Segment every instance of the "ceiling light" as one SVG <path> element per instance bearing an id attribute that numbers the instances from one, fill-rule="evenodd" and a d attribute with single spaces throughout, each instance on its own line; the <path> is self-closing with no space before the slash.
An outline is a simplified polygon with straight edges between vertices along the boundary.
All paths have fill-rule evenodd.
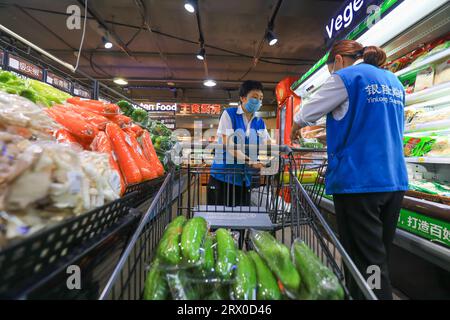
<path id="1" fill-rule="evenodd" d="M 128 83 L 129 82 L 122 78 L 116 78 L 112 81 L 115 83 L 119 85 L 127 85 Z"/>
<path id="2" fill-rule="evenodd" d="M 217 85 L 216 81 L 212 80 L 213 79 L 210 79 L 206 80 L 203 82 L 204 86 L 211 87 L 213 87 Z"/>
<path id="3" fill-rule="evenodd" d="M 278 41 L 278 40 L 274 32 L 270 29 L 269 29 L 266 35 L 266 38 L 270 46 L 271 46 L 275 45 Z"/>
<path id="4" fill-rule="evenodd" d="M 237 106 L 240 104 L 237 102 L 231 102 L 230 101 L 229 106 Z"/>
<path id="5" fill-rule="evenodd" d="M 167 85 L 171 86 L 175 86 L 175 83 L 173 82 L 167 82 Z"/>
<path id="6" fill-rule="evenodd" d="M 190 0 L 192 1 L 185 1 L 184 8 L 190 13 L 194 13 L 195 11 L 195 5 L 194 1 Z"/>
<path id="7" fill-rule="evenodd" d="M 203 48 L 201 48 L 196 57 L 197 57 L 198 60 L 204 60 L 205 58 L 205 49 Z"/>
<path id="8" fill-rule="evenodd" d="M 105 48 L 107 49 L 111 49 L 113 47 L 113 43 L 110 41 L 109 40 L 107 37 L 103 36 L 102 38 L 102 42 L 103 42 Z"/>

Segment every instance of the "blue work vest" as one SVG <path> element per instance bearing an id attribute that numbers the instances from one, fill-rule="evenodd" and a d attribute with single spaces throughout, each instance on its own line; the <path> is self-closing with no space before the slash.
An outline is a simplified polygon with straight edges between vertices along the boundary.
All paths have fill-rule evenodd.
<path id="1" fill-rule="evenodd" d="M 327 116 L 328 169 L 326 176 L 326 194 L 369 193 L 403 191 L 408 190 L 408 179 L 403 147 L 405 92 L 403 86 L 393 73 L 368 64 L 362 63 L 335 72 L 342 80 L 347 90 L 349 99 L 349 108 L 344 118 L 340 120 L 335 120 L 330 112 Z"/>
<path id="2" fill-rule="evenodd" d="M 236 159 L 228 152 L 224 148 L 223 151 L 216 150 L 214 162 L 211 167 L 211 176 L 220 181 L 230 183 L 242 187 L 244 179 L 247 187 L 251 187 L 252 176 L 256 175 L 257 171 L 248 167 L 247 165 L 238 163 Z M 236 144 L 245 142 L 245 145 L 258 145 L 260 142 L 260 138 L 257 131 L 265 129 L 265 123 L 261 118 L 255 117 L 251 120 L 249 133 L 244 121 L 243 114 L 237 114 L 238 108 L 229 108 L 223 111 L 227 112 L 232 122 L 232 128 L 238 137 L 234 137 L 234 143 Z M 223 145 L 222 136 L 218 136 L 219 145 Z M 233 170 L 237 170 L 235 174 L 232 174 Z"/>

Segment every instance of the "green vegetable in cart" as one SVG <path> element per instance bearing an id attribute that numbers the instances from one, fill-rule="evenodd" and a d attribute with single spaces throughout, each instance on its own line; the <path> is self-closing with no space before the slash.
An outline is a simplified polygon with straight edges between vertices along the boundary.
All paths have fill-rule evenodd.
<path id="1" fill-rule="evenodd" d="M 247 254 L 252 260 L 255 266 L 257 278 L 257 300 L 281 300 L 281 292 L 278 286 L 277 281 L 275 277 L 272 273 L 269 268 L 261 258 L 255 251 L 249 251 Z"/>
<path id="2" fill-rule="evenodd" d="M 192 275 L 189 271 L 183 270 L 172 272 L 167 273 L 167 279 L 168 285 L 172 294 L 172 297 L 176 300 L 196 300 L 200 299 L 199 293 L 200 289 L 197 285 L 195 280 L 193 282 Z"/>
<path id="3" fill-rule="evenodd" d="M 174 265 L 180 263 L 182 259 L 180 245 L 180 237 L 182 233 L 184 223 L 186 222 L 186 218 L 183 216 L 179 216 L 172 221 L 167 227 L 162 237 L 157 250 L 157 255 L 161 260 L 162 262 Z"/>
<path id="4" fill-rule="evenodd" d="M 223 279 L 227 280 L 232 277 L 233 269 L 235 268 L 237 257 L 237 251 L 234 240 L 230 232 L 220 227 L 216 232 L 217 253 L 216 270 L 216 274 Z"/>
<path id="5" fill-rule="evenodd" d="M 340 300 L 344 299 L 344 291 L 337 278 L 333 272 L 325 266 L 322 263 L 310 248 L 303 242 L 298 239 L 293 242 L 291 253 L 297 269 L 302 278 L 302 284 L 299 292 L 301 297 L 309 299 L 328 300 Z"/>
<path id="6" fill-rule="evenodd" d="M 162 151 L 167 151 L 171 150 L 173 146 L 173 142 L 171 137 L 163 136 L 162 137 L 158 137 L 160 138 L 159 143 L 159 149 L 164 150 Z"/>
<path id="7" fill-rule="evenodd" d="M 256 298 L 257 281 L 256 272 L 255 266 L 253 261 L 244 251 L 239 251 L 237 260 L 236 277 L 233 287 L 234 298 L 238 300 L 255 300 Z"/>
<path id="8" fill-rule="evenodd" d="M 205 253 L 204 254 L 203 268 L 202 269 L 207 273 L 212 273 L 214 270 L 215 259 L 214 256 L 214 239 L 212 235 L 211 234 L 207 234 L 205 239 L 204 246 Z"/>
<path id="9" fill-rule="evenodd" d="M 169 296 L 169 289 L 165 275 L 164 271 L 160 267 L 160 263 L 158 259 L 155 259 L 151 266 L 146 278 L 144 289 L 144 297 L 143 295 L 144 300 L 166 300 Z"/>
<path id="10" fill-rule="evenodd" d="M 291 293 L 295 293 L 298 291 L 300 284 L 300 276 L 291 260 L 289 249 L 283 244 L 279 242 L 269 233 L 265 231 L 258 231 L 252 230 L 251 239 L 256 249 L 259 254 L 267 264 L 271 270 L 281 282 L 286 289 Z"/>
<path id="11" fill-rule="evenodd" d="M 195 217 L 186 222 L 181 237 L 181 247 L 183 258 L 187 259 L 188 262 L 194 264 L 200 260 L 201 256 L 201 247 L 207 232 L 207 223 L 205 219 L 201 217 Z"/>
<path id="12" fill-rule="evenodd" d="M 117 104 L 119 107 L 122 113 L 126 116 L 131 117 L 132 114 L 134 110 L 134 108 L 132 105 L 132 104 L 125 100 L 120 100 L 122 101 L 117 102 Z"/>
<path id="13" fill-rule="evenodd" d="M 134 121 L 139 123 L 143 122 L 148 118 L 148 114 L 146 110 L 139 108 L 137 108 L 132 112 L 131 117 L 133 120 Z"/>

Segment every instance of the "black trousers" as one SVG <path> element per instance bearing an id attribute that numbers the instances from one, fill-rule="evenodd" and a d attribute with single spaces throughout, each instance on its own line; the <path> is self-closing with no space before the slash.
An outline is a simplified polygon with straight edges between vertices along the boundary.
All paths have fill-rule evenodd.
<path id="1" fill-rule="evenodd" d="M 373 290 L 378 299 L 387 300 L 393 299 L 388 267 L 388 263 L 390 250 L 395 234 L 395 232 L 405 192 L 390 192 L 386 193 L 350 194 L 337 194 L 333 196 L 337 218 L 338 229 L 340 241 L 362 275 L 366 280 L 374 274 L 373 269 L 368 272 L 368 267 L 374 265 L 380 267 L 380 288 Z M 348 272 L 346 269 L 346 282 L 351 294 L 354 299 L 364 299 L 364 297 Z"/>
<path id="2" fill-rule="evenodd" d="M 209 181 L 207 188 L 207 205 L 220 205 L 232 207 L 239 206 L 250 206 L 250 193 L 251 189 L 245 186 L 239 186 L 221 181 L 214 178 L 211 175 Z"/>

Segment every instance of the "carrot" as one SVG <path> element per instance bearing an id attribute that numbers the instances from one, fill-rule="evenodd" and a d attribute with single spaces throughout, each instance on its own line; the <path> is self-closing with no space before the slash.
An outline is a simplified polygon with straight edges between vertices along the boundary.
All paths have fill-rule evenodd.
<path id="1" fill-rule="evenodd" d="M 75 144 L 81 146 L 81 145 L 74 135 L 73 135 L 68 131 L 65 129 L 60 129 L 55 132 L 55 137 L 58 142 L 61 143 Z"/>
<path id="2" fill-rule="evenodd" d="M 57 107 L 53 108 L 45 109 L 48 115 L 53 118 L 57 122 L 64 126 L 68 131 L 77 137 L 89 140 L 93 141 L 91 140 L 98 134 L 98 129 L 94 126 L 88 123 L 79 115 L 69 110 L 64 110 L 63 107 Z"/>
<path id="3" fill-rule="evenodd" d="M 91 110 L 90 111 L 98 113 L 103 115 L 114 114 L 118 114 L 119 112 L 119 108 L 117 105 L 113 104 L 105 103 L 100 101 L 94 100 L 83 100 L 78 97 L 73 97 L 66 100 L 69 103 L 80 106 L 89 108 Z"/>
<path id="4" fill-rule="evenodd" d="M 143 133 L 144 131 L 143 127 L 142 129 L 139 125 L 133 123 L 132 125 L 131 123 L 130 129 L 135 132 L 136 137 L 140 137 Z"/>
<path id="5" fill-rule="evenodd" d="M 152 142 L 150 135 L 148 131 L 144 130 L 144 131 L 141 137 L 141 143 L 144 155 L 149 162 L 153 164 L 158 175 L 159 176 L 165 175 L 164 174 L 164 168 L 157 155 Z"/>
<path id="6" fill-rule="evenodd" d="M 105 132 L 99 132 L 92 142 L 91 146 L 91 150 L 99 152 L 109 154 L 109 161 L 112 168 L 117 171 L 120 179 L 121 195 L 125 192 L 126 186 L 124 178 L 121 171 L 115 155 L 112 147 L 111 142 Z"/>
<path id="7" fill-rule="evenodd" d="M 116 114 L 118 115 L 107 115 L 108 119 L 112 121 L 118 125 L 122 128 L 132 123 L 132 119 L 126 116 L 121 114 Z"/>
<path id="8" fill-rule="evenodd" d="M 138 166 L 135 161 L 130 149 L 125 141 L 125 134 L 116 123 L 108 123 L 106 126 L 106 134 L 110 140 L 115 155 L 116 155 L 119 166 L 127 184 L 133 184 L 138 183 L 142 181 L 142 176 Z"/>
<path id="9" fill-rule="evenodd" d="M 127 134 L 131 136 L 136 137 L 136 135 L 135 131 L 132 130 L 131 127 L 126 127 L 121 129 Z"/>
<path id="10" fill-rule="evenodd" d="M 139 168 L 143 178 L 143 180 L 150 180 L 158 177 L 158 174 L 154 168 L 152 168 L 152 164 L 146 159 L 140 146 L 134 134 L 129 134 L 125 133 L 125 140 L 127 143 L 131 153 L 135 161 Z"/>

